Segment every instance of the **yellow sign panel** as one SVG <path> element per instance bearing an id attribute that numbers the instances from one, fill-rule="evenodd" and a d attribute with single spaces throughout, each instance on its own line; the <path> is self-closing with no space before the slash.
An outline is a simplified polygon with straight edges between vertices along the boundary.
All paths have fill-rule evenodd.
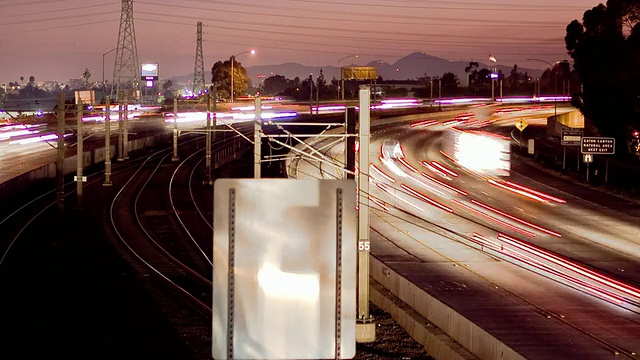
<path id="1" fill-rule="evenodd" d="M 358 80 L 373 80 L 377 79 L 377 72 L 375 67 L 341 67 L 341 78 L 345 80 L 349 80 L 353 79 Z"/>
<path id="2" fill-rule="evenodd" d="M 528 125 L 528 123 L 522 118 L 517 121 L 516 121 L 515 125 L 518 130 L 523 131 Z"/>

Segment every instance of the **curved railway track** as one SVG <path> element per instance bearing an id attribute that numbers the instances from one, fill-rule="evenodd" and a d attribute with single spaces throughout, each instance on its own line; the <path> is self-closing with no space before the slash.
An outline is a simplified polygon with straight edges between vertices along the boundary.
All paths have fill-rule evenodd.
<path id="1" fill-rule="evenodd" d="M 112 241 L 121 254 L 133 268 L 137 276 L 152 294 L 179 334 L 196 351 L 195 358 L 204 359 L 210 358 L 211 328 L 211 279 L 212 267 L 210 258 L 212 238 L 211 227 L 198 212 L 195 201 L 205 202 L 200 194 L 209 192 L 208 201 L 213 199 L 211 186 L 204 183 L 204 149 L 196 149 L 202 146 L 202 135 L 180 143 L 179 151 L 185 155 L 181 163 L 171 162 L 171 146 L 158 150 L 151 154 L 133 157 L 125 163 L 114 163 L 110 187 L 103 187 L 103 172 L 90 173 L 83 189 L 95 201 L 97 193 L 114 194 L 107 206 L 105 224 L 109 224 Z M 43 219 L 56 218 L 56 189 L 41 194 L 7 212 L 0 222 L 0 229 L 5 232 L 0 243 L 0 271 L 5 261 L 11 261 L 12 250 L 17 246 L 28 247 Z M 65 183 L 66 207 L 75 200 L 76 182 Z M 227 137 L 213 143 L 212 152 L 234 141 L 234 137 Z"/>

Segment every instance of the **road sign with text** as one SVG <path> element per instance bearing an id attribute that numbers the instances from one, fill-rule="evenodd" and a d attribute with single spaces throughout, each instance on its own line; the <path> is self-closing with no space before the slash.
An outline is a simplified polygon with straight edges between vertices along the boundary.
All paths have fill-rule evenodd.
<path id="1" fill-rule="evenodd" d="M 614 154 L 615 150 L 615 138 L 605 137 L 582 137 L 581 144 L 581 153 L 586 154 Z"/>
<path id="2" fill-rule="evenodd" d="M 561 145 L 572 146 L 580 146 L 581 144 L 581 140 L 583 136 L 583 131 L 581 130 L 564 130 L 563 128 L 561 135 Z"/>

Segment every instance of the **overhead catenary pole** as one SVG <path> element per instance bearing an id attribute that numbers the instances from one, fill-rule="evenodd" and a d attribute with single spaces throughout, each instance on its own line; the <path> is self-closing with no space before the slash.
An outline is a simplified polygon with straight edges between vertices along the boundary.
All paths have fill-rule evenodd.
<path id="1" fill-rule="evenodd" d="M 83 114 L 83 103 L 80 99 L 77 104 L 77 138 L 77 167 L 76 172 L 77 192 L 77 196 L 76 198 L 78 206 L 81 206 L 83 202 L 83 169 L 84 165 L 83 156 L 83 120 L 82 122 Z"/>
<path id="2" fill-rule="evenodd" d="M 124 151 L 123 146 L 123 133 L 124 135 L 123 126 L 123 120 L 124 116 L 123 111 L 123 104 L 119 102 L 118 107 L 118 147 L 117 151 L 118 155 L 117 161 L 122 161 L 124 160 L 123 155 Z"/>
<path id="3" fill-rule="evenodd" d="M 177 111 L 178 107 L 178 101 L 177 97 L 174 97 L 173 106 L 173 119 L 174 123 L 173 136 L 173 152 L 172 161 L 177 161 L 179 160 L 178 153 L 178 118 L 177 113 L 179 112 Z"/>
<path id="4" fill-rule="evenodd" d="M 310 74 L 309 76 L 310 90 L 310 99 L 309 101 L 310 115 L 313 115 L 313 74 Z"/>
<path id="5" fill-rule="evenodd" d="M 65 100 L 64 93 L 58 93 L 57 129 L 57 154 L 56 169 L 57 191 L 57 209 L 62 212 L 64 209 L 64 158 L 65 152 L 64 139 L 65 117 Z"/>
<path id="6" fill-rule="evenodd" d="M 105 180 L 102 186 L 112 186 L 111 177 L 111 162 L 110 139 L 110 114 L 111 100 L 110 96 L 106 96 L 105 117 L 105 151 L 104 149 L 105 157 Z"/>
<path id="7" fill-rule="evenodd" d="M 256 96 L 254 106 L 255 104 L 254 138 L 254 179 L 261 179 L 261 135 L 262 131 L 261 108 L 261 100 L 260 96 Z"/>
<path id="8" fill-rule="evenodd" d="M 123 122 L 123 159 L 128 159 L 128 110 L 129 98 L 127 97 L 124 102 L 124 106 L 123 113 L 124 111 Z"/>
<path id="9" fill-rule="evenodd" d="M 212 184 L 211 177 L 211 154 L 212 138 L 211 133 L 212 135 L 211 120 L 211 108 L 210 93 L 205 94 L 206 107 L 207 111 L 206 118 L 206 132 L 205 137 L 206 141 L 205 152 L 205 158 L 206 184 Z"/>

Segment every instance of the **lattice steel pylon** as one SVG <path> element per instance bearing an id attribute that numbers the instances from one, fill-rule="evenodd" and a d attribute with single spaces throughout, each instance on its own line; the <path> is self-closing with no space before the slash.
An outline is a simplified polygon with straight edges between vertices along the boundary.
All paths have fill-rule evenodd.
<path id="1" fill-rule="evenodd" d="M 134 26 L 133 9 L 133 0 L 122 0 L 122 8 L 115 62 L 113 79 L 111 91 L 111 98 L 118 102 L 124 95 L 129 99 L 139 99 L 140 74 Z"/>
<path id="2" fill-rule="evenodd" d="M 205 88 L 205 80 L 203 60 L 202 47 L 202 22 L 198 21 L 197 24 L 197 40 L 195 62 L 194 74 L 193 83 L 193 94 L 198 95 L 204 92 Z"/>

